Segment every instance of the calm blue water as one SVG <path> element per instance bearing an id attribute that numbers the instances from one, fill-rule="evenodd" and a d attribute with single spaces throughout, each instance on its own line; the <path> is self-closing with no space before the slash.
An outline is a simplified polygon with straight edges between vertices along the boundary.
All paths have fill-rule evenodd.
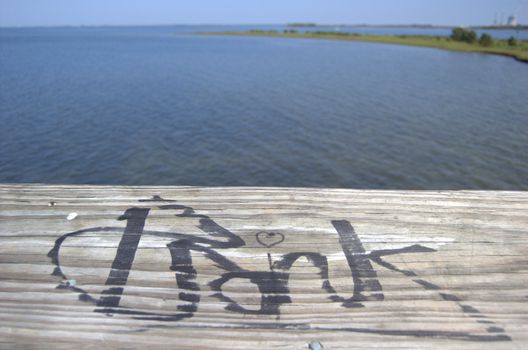
<path id="1" fill-rule="evenodd" d="M 0 29 L 0 182 L 19 182 L 127 184 L 298 186 L 365 188 L 438 189 L 528 189 L 528 65 L 503 57 L 380 44 L 268 38 L 194 36 L 186 33 L 203 30 L 227 30 L 213 27 L 134 27 L 111 28 Z"/>

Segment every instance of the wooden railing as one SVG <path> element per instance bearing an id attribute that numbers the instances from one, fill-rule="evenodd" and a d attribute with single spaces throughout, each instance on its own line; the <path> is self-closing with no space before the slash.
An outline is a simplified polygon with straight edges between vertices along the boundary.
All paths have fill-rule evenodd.
<path id="1" fill-rule="evenodd" d="M 386 348 L 442 349 L 521 348 L 528 343 L 528 192 L 490 192 L 378 191 L 258 188 L 129 187 L 1 185 L 0 196 L 0 345 L 24 348 L 89 347 L 127 348 L 228 349 L 306 349 L 320 344 L 327 349 Z"/>

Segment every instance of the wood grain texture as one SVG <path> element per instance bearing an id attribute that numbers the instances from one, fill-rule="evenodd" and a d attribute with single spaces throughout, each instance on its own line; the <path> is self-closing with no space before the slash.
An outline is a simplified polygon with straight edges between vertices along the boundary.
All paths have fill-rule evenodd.
<path id="1" fill-rule="evenodd" d="M 142 348 L 151 345 L 157 348 L 196 349 L 307 349 L 310 340 L 319 340 L 326 349 L 380 348 L 387 349 L 525 349 L 528 341 L 528 192 L 417 191 L 369 191 L 324 189 L 52 186 L 46 185 L 0 185 L 0 348 Z M 66 220 L 70 212 L 79 214 L 72 220 Z"/>

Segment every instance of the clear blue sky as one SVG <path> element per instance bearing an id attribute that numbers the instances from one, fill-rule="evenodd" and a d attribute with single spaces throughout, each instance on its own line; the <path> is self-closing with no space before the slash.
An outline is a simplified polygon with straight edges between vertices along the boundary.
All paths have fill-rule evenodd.
<path id="1" fill-rule="evenodd" d="M 506 18 L 515 12 L 521 23 L 528 24 L 528 0 L 0 0 L 0 26 L 73 25 L 106 25 L 157 24 L 277 24 L 293 22 L 312 22 L 334 24 L 338 23 L 355 24 L 359 23 L 378 24 L 405 24 L 414 23 L 460 25 L 492 24 L 496 13 Z"/>

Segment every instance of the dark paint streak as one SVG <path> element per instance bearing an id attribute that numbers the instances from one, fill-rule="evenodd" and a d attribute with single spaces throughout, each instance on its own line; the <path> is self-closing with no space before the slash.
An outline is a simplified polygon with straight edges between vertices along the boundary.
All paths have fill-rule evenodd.
<path id="1" fill-rule="evenodd" d="M 512 341 L 511 337 L 503 334 L 499 335 L 476 335 L 463 332 L 435 331 L 431 331 L 411 330 L 407 331 L 403 330 L 383 330 L 367 328 L 355 328 L 345 327 L 341 328 L 333 327 L 324 327 L 312 326 L 308 323 L 243 323 L 245 324 L 221 325 L 187 325 L 183 324 L 175 325 L 150 325 L 146 327 L 157 329 L 171 329 L 175 328 L 182 329 L 233 329 L 252 330 L 256 329 L 275 330 L 310 331 L 311 332 L 318 331 L 345 332 L 384 335 L 402 337 L 429 338 L 466 341 L 475 342 L 495 342 Z"/>
<path id="2" fill-rule="evenodd" d="M 461 305 L 463 312 L 466 313 L 480 314 L 480 311 L 470 305 Z"/>
<path id="3" fill-rule="evenodd" d="M 492 326 L 494 327 L 491 327 L 487 328 L 487 332 L 492 333 L 503 333 L 504 331 L 504 329 L 503 328 Z"/>
<path id="4" fill-rule="evenodd" d="M 456 296 L 451 294 L 443 293 L 439 293 L 439 295 L 444 299 L 442 300 L 448 301 L 452 301 L 458 302 L 462 301 Z"/>
<path id="5" fill-rule="evenodd" d="M 150 209 L 146 208 L 130 208 L 118 220 L 126 220 L 127 224 L 123 235 L 119 244 L 115 258 L 112 264 L 110 273 L 106 281 L 105 285 L 110 286 L 126 286 L 128 278 L 144 227 Z M 113 308 L 118 307 L 124 289 L 121 287 L 112 287 L 102 291 L 102 295 L 97 303 L 97 307 L 106 308 Z"/>
<path id="6" fill-rule="evenodd" d="M 399 254 L 408 253 L 422 253 L 435 252 L 435 250 L 430 248 L 425 247 L 420 245 L 414 245 L 412 246 L 398 249 L 384 250 L 380 250 L 374 251 L 370 254 L 370 258 L 379 265 L 391 270 L 402 273 L 406 276 L 411 277 L 418 276 L 413 271 L 407 270 L 403 270 L 399 269 L 391 263 L 387 262 L 381 258 L 382 256 Z"/>
<path id="7" fill-rule="evenodd" d="M 413 281 L 419 284 L 427 290 L 439 290 L 442 288 L 437 285 L 421 279 L 414 279 Z"/>
<path id="8" fill-rule="evenodd" d="M 273 271 L 274 270 L 271 254 L 269 253 L 267 253 L 268 260 L 270 271 Z"/>
<path id="9" fill-rule="evenodd" d="M 476 322 L 483 324 L 494 324 L 494 322 L 486 320 L 479 320 Z"/>
<path id="10" fill-rule="evenodd" d="M 359 238 L 355 232 L 350 222 L 343 220 L 338 221 L 334 220 L 332 223 L 339 235 L 339 241 L 346 258 L 352 274 L 353 285 L 353 298 L 342 301 L 344 307 L 355 307 L 362 306 L 361 301 L 379 301 L 384 299 L 381 286 L 377 279 L 377 274 L 371 264 L 364 248 Z M 366 295 L 363 293 L 371 293 Z"/>
<path id="11" fill-rule="evenodd" d="M 171 200 L 165 199 L 158 195 L 153 195 L 151 199 L 143 199 L 138 201 L 141 202 L 176 202 L 175 200 Z"/>

